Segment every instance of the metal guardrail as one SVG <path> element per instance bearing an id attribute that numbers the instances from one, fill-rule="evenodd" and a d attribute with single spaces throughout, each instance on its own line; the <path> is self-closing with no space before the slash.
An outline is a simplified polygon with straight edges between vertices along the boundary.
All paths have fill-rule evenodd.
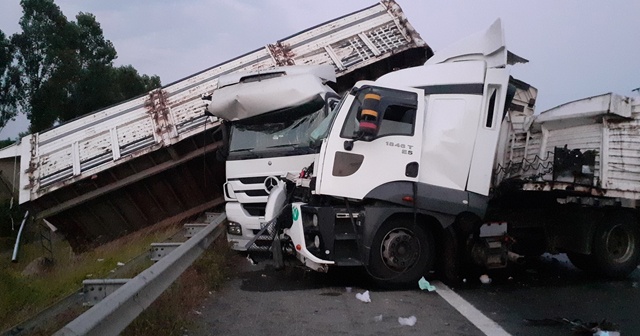
<path id="1" fill-rule="evenodd" d="M 224 230 L 224 226 L 220 225 L 226 218 L 226 214 L 222 213 L 207 226 L 169 254 L 128 282 L 57 332 L 53 335 L 117 335 L 123 330 L 141 313 L 152 303 L 193 263 Z"/>

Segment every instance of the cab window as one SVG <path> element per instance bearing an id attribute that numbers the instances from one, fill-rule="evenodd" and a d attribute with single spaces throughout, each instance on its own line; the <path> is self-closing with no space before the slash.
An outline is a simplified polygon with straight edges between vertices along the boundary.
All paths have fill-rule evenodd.
<path id="1" fill-rule="evenodd" d="M 362 108 L 365 97 L 369 94 L 373 94 L 379 96 L 379 101 L 374 109 L 377 114 L 376 121 L 378 128 L 377 137 L 392 135 L 403 135 L 410 136 L 414 134 L 414 130 L 416 117 L 417 101 L 418 96 L 417 93 L 378 87 L 367 86 L 359 89 L 356 93 L 356 97 L 353 102 L 342 130 L 341 137 L 350 139 L 358 137 L 359 127 L 362 116 Z"/>

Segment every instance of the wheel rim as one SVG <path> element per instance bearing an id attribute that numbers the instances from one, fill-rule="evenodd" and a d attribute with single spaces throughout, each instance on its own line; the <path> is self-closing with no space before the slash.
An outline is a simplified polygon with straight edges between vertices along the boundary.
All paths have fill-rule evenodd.
<path id="1" fill-rule="evenodd" d="M 608 252 L 614 262 L 621 263 L 628 261 L 631 258 L 635 244 L 635 238 L 633 234 L 626 229 L 620 224 L 618 224 L 608 231 L 605 239 L 607 252 Z"/>
<path id="2" fill-rule="evenodd" d="M 382 242 L 380 251 L 382 258 L 382 260 L 387 267 L 393 270 L 400 271 L 407 269 L 418 261 L 420 254 L 420 242 L 412 231 L 405 229 L 395 229 L 386 234 Z"/>

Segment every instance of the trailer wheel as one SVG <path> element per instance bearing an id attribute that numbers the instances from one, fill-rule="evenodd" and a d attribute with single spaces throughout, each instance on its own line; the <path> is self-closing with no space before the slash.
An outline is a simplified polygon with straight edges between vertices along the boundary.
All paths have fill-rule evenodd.
<path id="1" fill-rule="evenodd" d="M 433 267 L 435 250 L 434 239 L 431 232 L 407 219 L 393 219 L 387 221 L 380 227 L 373 240 L 371 248 L 369 271 L 375 281 L 384 286 L 390 286 L 416 283 L 427 271 Z"/>
<path id="2" fill-rule="evenodd" d="M 604 222 L 600 223 L 596 229 L 594 236 L 592 255 L 595 270 L 599 273 L 607 277 L 618 278 L 622 278 L 626 277 L 635 270 L 640 260 L 640 234 L 636 217 L 630 213 L 615 213 Z"/>

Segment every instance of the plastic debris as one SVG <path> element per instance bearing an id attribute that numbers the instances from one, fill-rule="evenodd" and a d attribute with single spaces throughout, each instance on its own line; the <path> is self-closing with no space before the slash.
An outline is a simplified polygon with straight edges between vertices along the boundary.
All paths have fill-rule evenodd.
<path id="1" fill-rule="evenodd" d="M 370 303 L 371 301 L 369 291 L 365 291 L 364 293 L 356 293 L 356 298 L 361 301 L 366 303 Z"/>
<path id="2" fill-rule="evenodd" d="M 352 291 L 352 287 L 346 287 L 346 291 L 347 293 L 351 293 Z"/>
<path id="3" fill-rule="evenodd" d="M 432 285 L 423 277 L 418 281 L 419 288 L 422 290 L 426 290 L 430 292 L 435 291 L 436 289 L 436 287 Z"/>
<path id="4" fill-rule="evenodd" d="M 193 310 L 193 312 L 197 315 L 202 315 L 202 312 L 201 312 L 197 310 Z"/>
<path id="5" fill-rule="evenodd" d="M 417 319 L 415 316 L 411 316 L 406 318 L 400 317 L 398 319 L 398 323 L 399 321 L 400 325 L 407 326 L 414 326 L 417 321 Z"/>
<path id="6" fill-rule="evenodd" d="M 487 274 L 483 274 L 479 279 L 480 280 L 482 284 L 489 284 L 493 281 L 492 280 Z"/>
<path id="7" fill-rule="evenodd" d="M 96 260 L 99 262 L 102 262 L 106 259 L 100 258 Z"/>
<path id="8" fill-rule="evenodd" d="M 383 315 L 381 314 L 376 316 L 375 315 L 374 320 L 376 322 L 381 322 L 383 319 Z"/>
<path id="9" fill-rule="evenodd" d="M 251 265 L 256 265 L 256 262 L 252 259 L 250 255 L 247 255 L 246 259 L 248 260 Z"/>
<path id="10" fill-rule="evenodd" d="M 117 266 L 124 266 L 125 264 L 126 263 L 118 262 L 117 261 Z"/>

